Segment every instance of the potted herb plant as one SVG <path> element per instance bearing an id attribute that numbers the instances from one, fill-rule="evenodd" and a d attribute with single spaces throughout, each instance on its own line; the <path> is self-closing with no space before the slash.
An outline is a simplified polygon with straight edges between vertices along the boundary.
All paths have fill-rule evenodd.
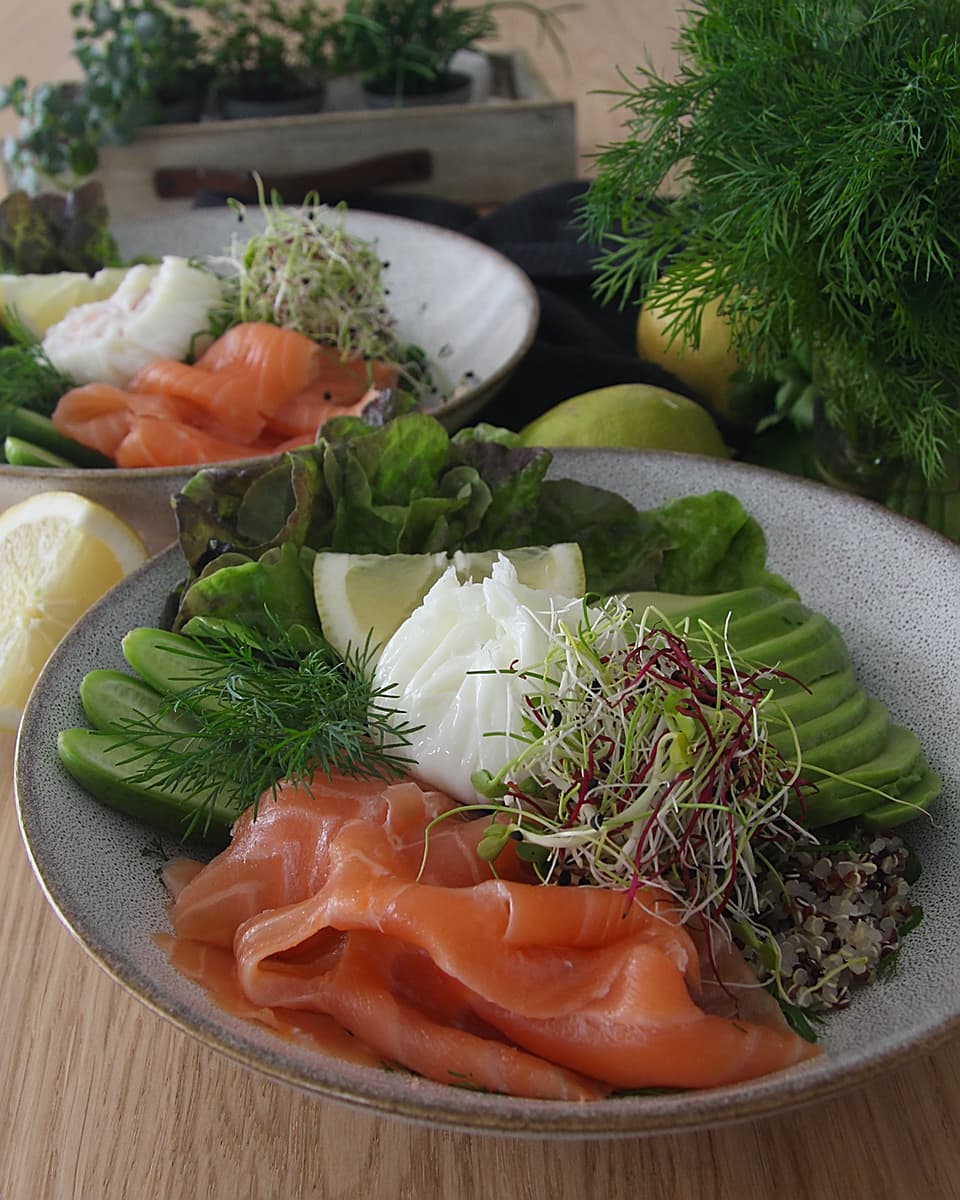
<path id="1" fill-rule="evenodd" d="M 210 76 L 200 35 L 185 14 L 164 0 L 83 0 L 73 5 L 73 52 L 83 75 L 77 83 L 44 83 L 32 89 L 22 75 L 0 90 L 0 108 L 11 107 L 21 118 L 20 134 L 6 143 L 3 156 L 11 184 L 33 193 L 52 182 L 68 188 L 96 168 L 100 146 L 129 143 L 143 126 L 170 120 L 187 120 L 199 117 Z"/>
<path id="2" fill-rule="evenodd" d="M 193 5 L 190 0 L 82 0 L 70 9 L 74 20 L 73 53 L 83 71 L 85 95 L 91 105 L 99 105 L 119 132 L 121 141 L 131 128 L 171 121 L 191 121 L 201 117 L 211 72 L 201 33 L 186 14 Z"/>
<path id="3" fill-rule="evenodd" d="M 211 21 L 209 37 L 212 74 L 212 93 L 215 113 L 228 118 L 287 115 L 319 111 L 323 106 L 326 80 L 329 73 L 336 24 L 331 10 L 320 7 L 312 0 L 199 0 Z"/>
<path id="4" fill-rule="evenodd" d="M 557 14 L 564 6 L 548 10 L 521 0 L 457 6 L 452 0 L 347 0 L 337 30 L 335 59 L 339 72 L 350 70 L 359 72 L 371 106 L 464 101 L 470 97 L 470 80 L 453 72 L 451 64 L 456 52 L 473 48 L 477 42 L 497 35 L 496 9 L 504 7 L 519 8 L 535 16 L 544 32 L 563 53 L 557 29 Z"/>
<path id="5" fill-rule="evenodd" d="M 704 306 L 713 302 L 727 315 L 740 359 L 761 376 L 776 376 L 786 361 L 809 361 L 819 402 L 816 447 L 823 475 L 909 512 L 960 539 L 960 153 L 960 6 L 949 0 L 697 0 L 680 37 L 681 65 L 674 79 L 642 67 L 617 96 L 628 117 L 626 139 L 603 150 L 582 214 L 587 233 L 602 245 L 596 287 L 602 300 L 645 300 L 671 312 L 675 337 L 695 346 Z"/>

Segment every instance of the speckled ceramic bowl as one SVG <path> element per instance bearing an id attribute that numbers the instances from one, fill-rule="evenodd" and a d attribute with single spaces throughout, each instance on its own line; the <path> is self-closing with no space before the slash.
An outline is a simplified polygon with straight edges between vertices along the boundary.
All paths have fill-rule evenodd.
<path id="1" fill-rule="evenodd" d="M 823 1099 L 854 1085 L 866 1085 L 889 1064 L 930 1048 L 960 1022 L 960 925 L 956 914 L 960 888 L 960 548 L 919 526 L 845 493 L 745 466 L 667 453 L 569 451 L 557 453 L 551 472 L 616 489 L 643 507 L 677 496 L 720 488 L 733 492 L 762 523 L 769 537 L 771 566 L 795 582 L 806 602 L 822 611 L 843 630 L 864 685 L 888 704 L 896 720 L 920 732 L 931 764 L 945 779 L 945 793 L 933 815 L 907 827 L 926 869 L 917 889 L 926 919 L 904 944 L 901 967 L 891 978 L 861 991 L 848 1010 L 829 1018 L 823 1033 L 824 1056 L 815 1061 L 753 1082 L 704 1092 L 623 1098 L 585 1104 L 522 1100 L 455 1089 L 399 1073 L 356 1067 L 309 1052 L 221 1012 L 168 966 L 151 937 L 166 926 L 163 889 L 142 849 L 152 836 L 146 829 L 97 805 L 61 770 L 54 747 L 58 729 L 83 722 L 76 691 L 88 668 L 121 665 L 119 639 L 131 626 L 158 621 L 166 592 L 182 575 L 176 550 L 153 560 L 86 616 L 56 651 L 33 692 L 22 723 L 16 759 L 17 797 L 23 834 L 38 877 L 62 919 L 104 968 L 145 1003 L 209 1045 L 272 1077 L 316 1093 L 389 1114 L 449 1127 L 536 1136 L 621 1136 L 688 1129 L 758 1116 Z"/>
<path id="2" fill-rule="evenodd" d="M 433 405 L 431 412 L 452 430 L 473 420 L 527 353 L 535 336 L 539 317 L 539 299 L 529 277 L 504 256 L 480 242 L 436 226 L 392 216 L 357 211 L 346 214 L 346 231 L 375 243 L 382 260 L 389 263 L 384 276 L 400 338 L 420 346 L 454 391 L 453 398 Z M 177 536 L 169 499 L 193 473 L 195 469 L 89 470 L 56 470 L 0 465 L 0 510 L 37 492 L 58 489 L 79 492 L 103 504 L 135 526 L 152 552 L 162 548 Z M 235 233 L 245 238 L 262 228 L 263 218 L 258 209 L 250 209 L 241 227 L 233 210 L 218 208 L 117 224 L 114 231 L 123 256 L 174 254 L 197 257 L 223 254 Z"/>

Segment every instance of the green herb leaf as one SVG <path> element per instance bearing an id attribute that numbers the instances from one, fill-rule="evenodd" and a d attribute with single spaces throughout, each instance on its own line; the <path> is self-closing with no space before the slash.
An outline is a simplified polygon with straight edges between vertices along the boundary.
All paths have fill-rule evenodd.
<path id="1" fill-rule="evenodd" d="M 583 213 L 587 233 L 602 248 L 597 286 L 600 299 L 635 302 L 647 297 L 674 313 L 674 335 L 694 342 L 703 302 L 716 299 L 729 318 L 739 356 L 760 377 L 772 376 L 798 346 L 813 353 L 814 377 L 831 421 L 846 433 L 871 432 L 877 454 L 904 457 L 931 479 L 943 472 L 944 455 L 960 445 L 960 343 L 954 334 L 960 323 L 960 163 L 956 134 L 960 87 L 960 9 L 953 0 L 755 0 L 698 0 L 679 38 L 680 69 L 671 79 L 641 66 L 616 95 L 626 117 L 627 137 L 602 151 Z"/>
<path id="2" fill-rule="evenodd" d="M 400 777 L 411 765 L 401 752 L 408 743 L 409 728 L 392 720 L 388 690 L 375 687 L 367 648 L 343 659 L 319 638 L 305 653 L 298 639 L 285 637 L 276 618 L 266 616 L 274 631 L 269 638 L 247 628 L 241 638 L 231 637 L 231 622 L 209 623 L 195 653 L 188 649 L 190 675 L 200 680 L 191 686 L 163 695 L 161 710 L 190 714 L 199 727 L 186 739 L 182 731 L 163 729 L 161 721 L 135 717 L 116 725 L 132 741 L 131 765 L 143 764 L 142 781 L 191 791 L 211 803 L 227 798 L 242 810 L 283 779 L 305 787 L 316 772 L 387 780 Z M 201 828 L 206 817 L 203 804 L 194 815 L 192 828 Z"/>

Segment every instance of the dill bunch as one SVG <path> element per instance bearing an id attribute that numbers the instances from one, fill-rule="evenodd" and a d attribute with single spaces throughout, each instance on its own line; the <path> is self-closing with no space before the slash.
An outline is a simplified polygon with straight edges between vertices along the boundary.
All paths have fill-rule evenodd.
<path id="1" fill-rule="evenodd" d="M 0 313 L 0 333 L 7 334 L 7 344 L 0 343 L 0 412 L 17 407 L 22 407 L 49 417 L 62 395 L 74 385 L 74 381 L 55 368 L 43 350 L 42 346 L 14 311 L 8 308 Z"/>
<path id="2" fill-rule="evenodd" d="M 340 773 L 358 779 L 394 780 L 403 776 L 412 763 L 402 752 L 409 743 L 410 726 L 397 720 L 389 701 L 389 688 L 379 687 L 373 681 L 371 646 L 342 657 L 324 641 L 302 653 L 292 641 L 281 639 L 276 645 L 248 630 L 242 640 L 228 634 L 207 636 L 192 650 L 184 650 L 194 682 L 163 695 L 161 713 L 175 713 L 186 722 L 188 729 L 146 716 L 131 717 L 115 727 L 130 739 L 130 764 L 141 767 L 137 780 L 192 792 L 197 804 L 189 829 L 202 828 L 215 800 L 235 806 L 239 813 L 283 781 L 308 788 L 314 775 Z"/>
<path id="3" fill-rule="evenodd" d="M 944 460 L 960 446 L 960 99 L 960 9 L 955 0 L 696 0 L 676 45 L 682 58 L 676 79 L 665 79 L 648 66 L 623 79 L 624 89 L 614 93 L 626 115 L 627 138 L 603 148 L 580 215 L 587 236 L 602 243 L 596 287 L 602 302 L 649 297 L 672 313 L 674 335 L 696 343 L 703 303 L 717 299 L 730 318 L 737 350 L 759 376 L 772 375 L 798 346 L 813 355 L 814 376 L 831 422 L 849 435 L 872 430 L 876 453 L 903 459 L 931 481 L 943 476 Z"/>

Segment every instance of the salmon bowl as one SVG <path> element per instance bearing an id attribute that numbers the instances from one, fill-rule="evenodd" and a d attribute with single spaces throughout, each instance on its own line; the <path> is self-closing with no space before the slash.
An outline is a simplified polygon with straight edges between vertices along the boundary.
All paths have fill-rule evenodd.
<path id="1" fill-rule="evenodd" d="M 930 817 L 905 826 L 925 868 L 916 888 L 925 917 L 903 944 L 897 971 L 856 993 L 848 1007 L 828 1015 L 821 1030 L 821 1055 L 748 1081 L 709 1088 L 613 1095 L 589 1100 L 516 1098 L 344 1058 L 234 1016 L 171 965 L 156 938 L 168 931 L 168 895 L 146 851 L 157 839 L 145 826 L 99 805 L 63 771 L 56 749 L 58 731 L 78 722 L 80 681 L 92 667 L 122 667 L 118 642 L 131 628 L 161 621 L 168 594 L 184 577 L 184 561 L 175 547 L 155 558 L 82 619 L 52 656 L 28 703 L 19 734 L 16 757 L 16 793 L 21 828 L 34 870 L 51 905 L 100 966 L 149 1008 L 201 1042 L 282 1084 L 379 1113 L 447 1128 L 520 1136 L 625 1137 L 695 1129 L 760 1117 L 822 1100 L 853 1086 L 868 1086 L 879 1073 L 914 1053 L 928 1051 L 960 1024 L 960 1000 L 954 982 L 960 959 L 960 943 L 953 914 L 960 877 L 960 759 L 954 734 L 960 717 L 960 633 L 954 620 L 960 555 L 945 539 L 870 503 L 818 485 L 747 466 L 673 454 L 583 450 L 557 452 L 550 475 L 610 488 L 640 507 L 720 489 L 734 494 L 767 532 L 770 568 L 799 583 L 805 600 L 842 629 L 859 675 L 899 722 L 921 731 L 930 763 L 943 778 L 943 795 Z"/>
<path id="2" fill-rule="evenodd" d="M 535 288 L 524 272 L 496 250 L 461 234 L 406 218 L 359 211 L 330 213 L 329 220 L 341 222 L 345 233 L 370 245 L 381 260 L 390 316 L 400 340 L 422 352 L 430 382 L 419 403 L 452 430 L 475 420 L 489 399 L 501 388 L 532 345 L 539 318 L 539 304 Z M 170 543 L 177 536 L 168 498 L 195 472 L 197 466 L 77 467 L 0 464 L 0 508 L 42 491 L 69 490 L 88 496 L 123 517 L 140 533 L 151 553 Z M 253 207 L 245 211 L 242 224 L 233 209 L 221 208 L 117 222 L 113 230 L 123 261 L 174 255 L 183 259 L 211 260 L 229 256 L 235 236 L 239 246 L 265 228 L 266 213 Z M 246 454 L 226 461 L 242 462 Z"/>

